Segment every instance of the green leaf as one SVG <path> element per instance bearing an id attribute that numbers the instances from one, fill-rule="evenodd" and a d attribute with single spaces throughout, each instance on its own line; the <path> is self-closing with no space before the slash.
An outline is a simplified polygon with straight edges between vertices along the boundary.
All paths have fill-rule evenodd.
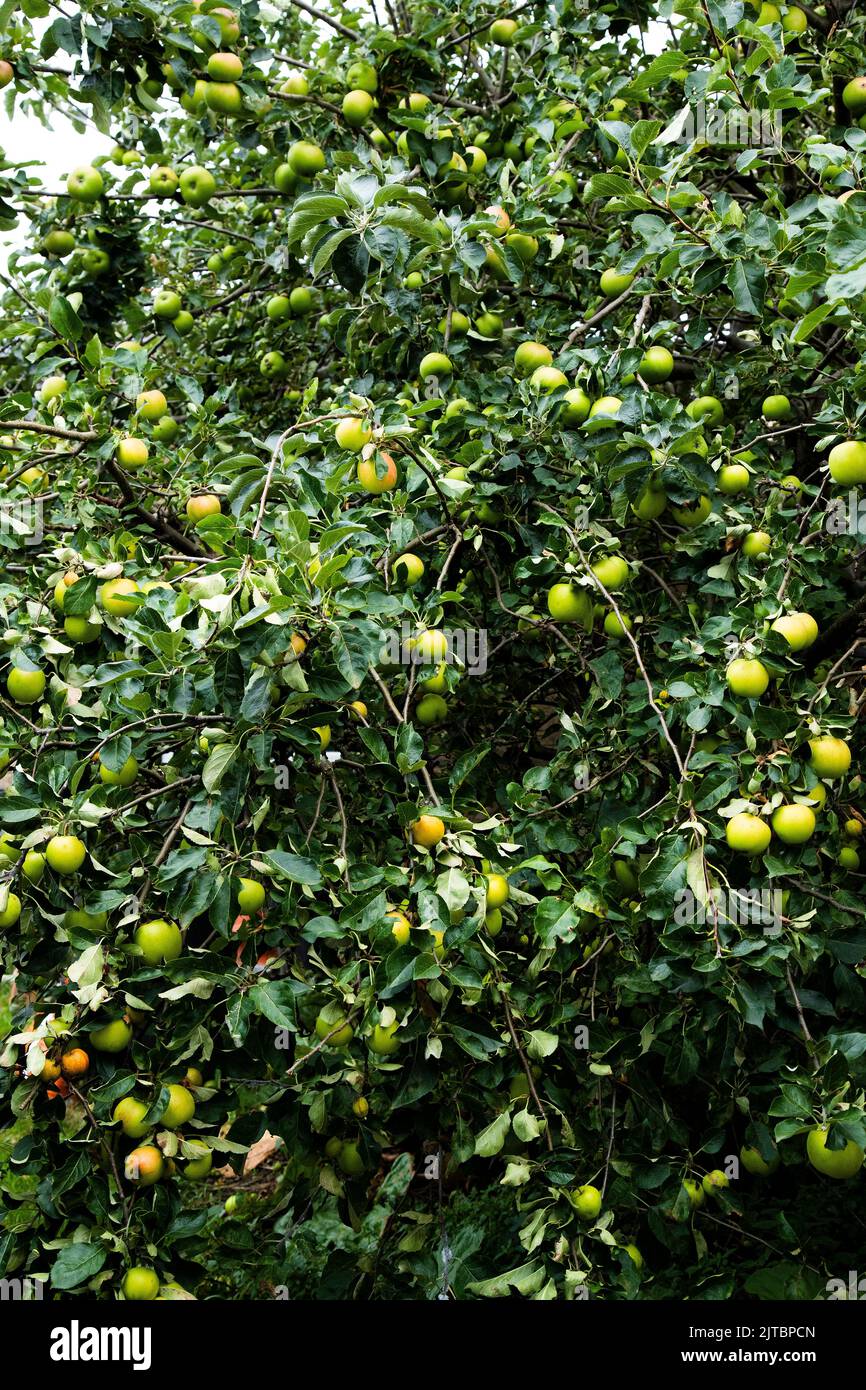
<path id="1" fill-rule="evenodd" d="M 212 792 L 216 791 L 222 783 L 223 779 L 237 757 L 239 752 L 238 746 L 231 743 L 220 743 L 210 753 L 202 771 L 202 781 L 207 791 Z"/>
<path id="2" fill-rule="evenodd" d="M 65 297 L 56 295 L 51 298 L 49 309 L 49 320 L 52 326 L 60 336 L 76 343 L 84 331 L 84 326 L 76 311 Z"/>
<path id="3" fill-rule="evenodd" d="M 72 1244 L 61 1248 L 51 1268 L 50 1280 L 52 1287 L 62 1290 L 71 1290 L 79 1287 L 101 1271 L 106 1261 L 108 1253 L 106 1246 L 85 1241 Z"/>
<path id="4" fill-rule="evenodd" d="M 477 1156 L 486 1157 L 492 1157 L 502 1149 L 510 1129 L 510 1119 L 508 1111 L 504 1111 L 484 1130 L 476 1138 L 474 1151 Z"/>

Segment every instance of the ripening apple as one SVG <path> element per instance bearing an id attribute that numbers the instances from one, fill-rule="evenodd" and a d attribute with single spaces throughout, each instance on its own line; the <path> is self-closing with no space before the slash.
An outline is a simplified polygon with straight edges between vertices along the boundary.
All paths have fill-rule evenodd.
<path id="1" fill-rule="evenodd" d="M 242 877 L 236 895 L 238 906 L 243 913 L 250 915 L 260 910 L 265 902 L 266 892 L 264 885 L 258 881 L 247 877 Z"/>
<path id="2" fill-rule="evenodd" d="M 44 672 L 39 669 L 26 670 L 19 667 L 12 667 L 7 675 L 6 686 L 7 692 L 11 700 L 17 705 L 27 705 L 35 703 L 42 698 L 46 684 L 46 678 Z"/>
<path id="3" fill-rule="evenodd" d="M 751 483 L 751 474 L 743 463 L 723 464 L 717 475 L 717 483 L 719 491 L 725 495 L 736 495 L 748 489 Z"/>
<path id="4" fill-rule="evenodd" d="M 12 80 L 14 76 L 14 70 L 11 64 L 3 58 L 0 62 L 0 89 L 6 87 Z"/>
<path id="5" fill-rule="evenodd" d="M 359 128 L 367 122 L 376 104 L 373 96 L 362 88 L 348 91 L 343 98 L 341 105 L 342 112 L 347 124 L 354 128 Z"/>
<path id="6" fill-rule="evenodd" d="M 135 1148 L 127 1157 L 124 1166 L 124 1175 L 127 1181 L 146 1187 L 154 1184 L 165 1175 L 165 1162 L 161 1151 L 151 1144 Z"/>
<path id="7" fill-rule="evenodd" d="M 551 350 L 539 342 L 530 340 L 522 343 L 518 346 L 514 354 L 514 366 L 518 373 L 523 376 L 528 375 L 543 366 L 549 366 L 553 360 L 553 354 Z"/>
<path id="8" fill-rule="evenodd" d="M 640 521 L 653 521 L 664 512 L 667 506 L 667 495 L 661 486 L 651 481 L 641 492 L 632 505 L 632 509 Z"/>
<path id="9" fill-rule="evenodd" d="M 588 418 L 604 417 L 613 419 L 617 417 L 623 401 L 615 396 L 603 396 L 594 402 L 589 411 Z"/>
<path id="10" fill-rule="evenodd" d="M 335 440 L 339 447 L 353 453 L 360 452 L 372 438 L 372 427 L 368 422 L 358 417 L 348 417 L 338 422 L 335 429 Z"/>
<path id="11" fill-rule="evenodd" d="M 149 192 L 158 197 L 172 197 L 179 187 L 179 178 L 175 171 L 169 166 L 159 166 L 152 170 L 149 179 Z"/>
<path id="12" fill-rule="evenodd" d="M 393 457 L 385 451 L 378 451 L 373 457 L 359 461 L 357 471 L 359 485 L 367 493 L 378 495 L 393 489 L 398 482 L 398 472 Z"/>
<path id="13" fill-rule="evenodd" d="M 726 680 L 729 687 L 735 695 L 756 699 L 763 695 L 769 684 L 770 676 L 766 668 L 759 659 L 737 658 L 730 663 L 726 672 Z"/>
<path id="14" fill-rule="evenodd" d="M 418 371 L 422 380 L 426 380 L 431 377 L 451 376 L 453 369 L 451 361 L 447 355 L 440 352 L 434 351 L 426 354 L 421 360 Z"/>
<path id="15" fill-rule="evenodd" d="M 838 865 L 843 869 L 850 872 L 855 872 L 859 868 L 860 862 L 860 856 L 856 849 L 850 846 L 845 846 L 840 849 L 837 861 Z"/>
<path id="16" fill-rule="evenodd" d="M 161 390 L 148 390 L 139 393 L 136 399 L 136 410 L 140 418 L 151 422 L 157 421 L 167 412 L 168 406 L 166 398 Z"/>
<path id="17" fill-rule="evenodd" d="M 301 140 L 292 144 L 287 152 L 287 163 L 296 175 L 303 178 L 312 178 L 326 168 L 326 157 L 323 150 L 317 145 L 309 141 Z"/>
<path id="18" fill-rule="evenodd" d="M 796 612 L 783 615 L 776 619 L 771 625 L 771 630 L 780 633 L 786 640 L 792 651 L 799 651 L 807 648 L 812 645 L 817 638 L 819 631 L 817 623 L 813 617 L 807 613 Z"/>
<path id="19" fill-rule="evenodd" d="M 539 250 L 539 243 L 537 238 L 526 233 L 515 231 L 509 231 L 505 238 L 505 243 L 518 257 L 524 265 L 529 264 L 536 258 Z"/>
<path id="20" fill-rule="evenodd" d="M 856 485 L 866 482 L 866 441 L 852 440 L 838 444 L 829 452 L 828 463 L 830 475 L 834 482 L 843 485 Z"/>
<path id="21" fill-rule="evenodd" d="M 703 1206 L 706 1199 L 706 1195 L 701 1182 L 693 1179 L 683 1179 L 682 1186 L 688 1197 L 690 1207 L 694 1210 Z"/>
<path id="22" fill-rule="evenodd" d="M 604 616 L 603 628 L 604 634 L 613 639 L 620 639 L 633 629 L 632 619 L 626 614 L 611 611 Z"/>
<path id="23" fill-rule="evenodd" d="M 45 855 L 49 867 L 55 872 L 63 876 L 71 875 L 80 869 L 86 857 L 86 846 L 80 838 L 70 835 L 56 835 L 51 837 L 46 846 Z"/>
<path id="24" fill-rule="evenodd" d="M 751 559 L 768 553 L 772 544 L 772 537 L 766 531 L 755 531 L 747 534 L 742 545 L 742 554 Z"/>
<path id="25" fill-rule="evenodd" d="M 501 910 L 496 908 L 486 911 L 484 918 L 484 928 L 491 937 L 495 937 L 501 932 L 503 924 L 503 916 Z"/>
<path id="26" fill-rule="evenodd" d="M 177 420 L 169 415 L 164 415 L 152 428 L 152 438 L 158 442 L 168 444 L 174 441 L 180 430 L 180 426 Z M 173 326 L 177 331 L 180 318 L 179 315 Z"/>
<path id="27" fill-rule="evenodd" d="M 647 384 L 655 384 L 665 382 L 670 376 L 674 367 L 674 358 L 668 349 L 659 345 L 653 345 L 646 350 L 638 366 L 637 372 Z"/>
<path id="28" fill-rule="evenodd" d="M 130 1301 L 151 1301 L 156 1299 L 159 1292 L 160 1284 L 158 1276 L 153 1269 L 137 1266 L 127 1270 L 121 1282 L 121 1291 L 125 1300 Z"/>
<path id="29" fill-rule="evenodd" d="M 43 404 L 47 404 L 54 400 L 61 398 L 68 390 L 68 383 L 66 377 L 59 375 L 54 375 L 45 379 L 39 390 L 39 401 Z"/>
<path id="30" fill-rule="evenodd" d="M 777 422 L 789 420 L 794 413 L 789 398 L 783 394 L 771 394 L 764 399 L 762 405 L 762 415 L 766 420 Z"/>
<path id="31" fill-rule="evenodd" d="M 560 410 L 559 419 L 562 424 L 568 427 L 577 427 L 588 418 L 592 403 L 589 397 L 581 387 L 574 387 L 565 392 Z"/>
<path id="32" fill-rule="evenodd" d="M 271 350 L 263 355 L 259 363 L 260 374 L 267 379 L 278 379 L 285 376 L 288 372 L 288 365 L 282 353 L 277 350 Z"/>
<path id="33" fill-rule="evenodd" d="M 485 311 L 475 321 L 475 330 L 483 337 L 492 339 L 500 337 L 504 330 L 504 321 L 501 315 L 492 311 Z"/>
<path id="34" fill-rule="evenodd" d="M 306 96 L 309 91 L 309 83 L 304 73 L 298 70 L 289 73 L 280 86 L 280 91 L 289 95 Z"/>
<path id="35" fill-rule="evenodd" d="M 765 1160 L 756 1146 L 744 1145 L 740 1148 L 739 1155 L 740 1161 L 745 1170 L 754 1176 L 769 1176 L 779 1167 L 780 1157 L 776 1150 L 771 1160 Z"/>
<path id="36" fill-rule="evenodd" d="M 634 274 L 619 273 L 612 267 L 608 267 L 601 274 L 599 284 L 601 292 L 607 298 L 617 297 L 630 288 L 635 278 Z"/>
<path id="37" fill-rule="evenodd" d="M 64 633 L 72 642 L 86 644 L 93 642 L 101 635 L 101 625 L 89 622 L 86 618 L 77 616 L 67 616 L 64 621 Z"/>
<path id="38" fill-rule="evenodd" d="M 5 928 L 14 925 L 20 917 L 22 909 L 22 903 L 20 898 L 13 892 L 8 892 L 6 898 L 6 904 L 0 912 L 0 928 Z"/>
<path id="39" fill-rule="evenodd" d="M 548 394 L 555 390 L 568 385 L 568 379 L 562 371 L 552 366 L 539 366 L 533 373 L 530 379 L 530 387 L 539 394 Z"/>
<path id="40" fill-rule="evenodd" d="M 207 66 L 208 75 L 216 82 L 236 82 L 243 74 L 243 60 L 237 55 L 230 52 L 217 52 L 211 54 L 208 59 Z"/>
<path id="41" fill-rule="evenodd" d="M 842 90 L 842 102 L 855 118 L 866 113 L 866 76 L 859 76 L 850 80 Z"/>
<path id="42" fill-rule="evenodd" d="M 593 607 L 591 599 L 587 591 L 567 581 L 554 584 L 548 592 L 547 600 L 548 612 L 557 622 L 580 622 L 588 631 L 592 629 L 593 618 Z"/>
<path id="43" fill-rule="evenodd" d="M 487 875 L 486 882 L 486 910 L 501 908 L 510 896 L 510 887 L 506 875 L 499 873 L 492 873 Z"/>
<path id="44" fill-rule="evenodd" d="M 67 179 L 67 192 L 73 199 L 87 203 L 96 201 L 104 191 L 104 182 L 100 171 L 92 166 L 82 166 L 72 171 Z"/>
<path id="45" fill-rule="evenodd" d="M 118 1102 L 113 1111 L 113 1120 L 121 1125 L 124 1133 L 127 1137 L 137 1139 L 142 1138 L 147 1133 L 151 1126 L 145 1122 L 144 1118 L 148 1112 L 148 1105 L 130 1096 L 126 1096 Z"/>
<path id="46" fill-rule="evenodd" d="M 132 1037 L 132 1028 L 124 1019 L 119 1018 L 111 1021 L 91 1032 L 89 1036 L 89 1043 L 95 1050 L 108 1053 L 118 1053 L 126 1049 Z"/>
<path id="47" fill-rule="evenodd" d="M 413 843 L 417 846 L 429 849 L 435 847 L 445 835 L 445 825 L 439 817 L 423 813 L 410 827 Z"/>
<path id="48" fill-rule="evenodd" d="M 371 63 L 365 60 L 358 60 L 351 64 L 347 70 L 346 77 L 346 84 L 349 89 L 359 89 L 369 93 L 375 93 L 378 87 L 378 77 L 376 69 Z"/>
<path id="49" fill-rule="evenodd" d="M 26 852 L 21 871 L 24 877 L 30 882 L 35 884 L 40 882 L 44 874 L 46 863 L 44 855 L 34 850 L 30 850 Z"/>
<path id="50" fill-rule="evenodd" d="M 181 1128 L 191 1120 L 195 1113 L 195 1100 L 187 1088 L 179 1084 L 171 1084 L 167 1087 L 169 1094 L 169 1101 L 158 1123 L 162 1127 L 168 1129 L 176 1129 Z"/>
<path id="51" fill-rule="evenodd" d="M 858 1143 L 849 1139 L 839 1148 L 828 1148 L 830 1126 L 825 1124 L 814 1127 L 807 1136 L 806 1150 L 809 1161 L 818 1172 L 826 1176 L 844 1180 L 852 1178 L 859 1172 L 864 1160 L 864 1150 Z"/>
<path id="52" fill-rule="evenodd" d="M 303 316 L 309 313 L 313 305 L 313 296 L 311 290 L 306 286 L 297 286 L 290 291 L 289 297 L 290 311 L 297 316 Z"/>
<path id="53" fill-rule="evenodd" d="M 392 571 L 394 578 L 400 581 L 408 587 L 412 587 L 420 581 L 425 571 L 424 563 L 420 556 L 413 553 L 407 553 L 400 556 L 393 562 Z"/>
<path id="54" fill-rule="evenodd" d="M 129 578 L 121 577 L 114 580 L 108 581 L 101 586 L 98 592 L 99 601 L 105 612 L 115 616 L 127 616 L 136 611 L 138 604 L 130 598 L 124 596 L 136 594 L 139 590 L 137 583 Z"/>
<path id="55" fill-rule="evenodd" d="M 701 396 L 690 402 L 686 407 L 686 412 L 694 421 L 714 425 L 721 424 L 724 418 L 724 411 L 721 401 L 712 396 Z"/>
<path id="56" fill-rule="evenodd" d="M 392 920 L 393 924 L 391 928 L 392 935 L 396 943 L 401 946 L 409 943 L 411 935 L 411 923 L 404 913 L 396 909 L 390 909 L 385 913 L 386 917 Z"/>
<path id="57" fill-rule="evenodd" d="M 288 296 L 284 295 L 274 295 L 269 298 L 266 303 L 266 313 L 269 319 L 274 320 L 279 320 L 289 316 L 290 310 L 290 302 Z"/>
<path id="58" fill-rule="evenodd" d="M 43 250 L 47 253 L 62 259 L 69 255 L 75 248 L 75 239 L 73 233 L 61 228 L 55 228 L 46 235 L 42 243 Z"/>
<path id="59" fill-rule="evenodd" d="M 82 272 L 89 278 L 95 278 L 107 271 L 110 265 L 110 258 L 107 252 L 99 248 L 91 247 L 81 252 L 80 261 Z"/>
<path id="60" fill-rule="evenodd" d="M 345 1014 L 335 1005 L 327 1005 L 318 1015 L 315 1024 L 315 1034 L 321 1040 L 328 1038 L 329 1045 L 337 1047 L 346 1047 L 354 1036 L 354 1030 L 352 1026 L 347 1020 Z"/>
<path id="61" fill-rule="evenodd" d="M 710 1171 L 702 1177 L 701 1184 L 706 1195 L 714 1195 L 717 1191 L 728 1187 L 730 1181 L 726 1173 L 721 1170 L 717 1169 Z"/>
<path id="62" fill-rule="evenodd" d="M 614 592 L 621 589 L 627 581 L 630 573 L 628 564 L 621 556 L 613 554 L 602 558 L 591 566 L 592 573 L 607 590 Z"/>
<path id="63" fill-rule="evenodd" d="M 206 83 L 205 92 L 205 100 L 208 108 L 220 114 L 231 115 L 238 115 L 243 109 L 243 94 L 235 82 L 219 82 L 211 81 Z"/>
<path id="64" fill-rule="evenodd" d="M 134 934 L 134 941 L 139 950 L 140 955 L 148 965 L 159 965 L 175 959 L 182 953 L 182 938 L 180 929 L 175 923 L 162 919 L 154 919 L 138 926 Z"/>
<path id="65" fill-rule="evenodd" d="M 500 205 L 492 205 L 484 209 L 485 215 L 494 219 L 494 234 L 501 237 L 505 235 L 511 226 L 511 219 L 505 209 Z"/>
<path id="66" fill-rule="evenodd" d="M 153 312 L 156 317 L 172 320 L 176 318 L 182 307 L 181 297 L 173 290 L 163 289 L 154 296 L 153 307 Z"/>
<path id="67" fill-rule="evenodd" d="M 195 1151 L 193 1157 L 186 1157 L 181 1170 L 181 1174 L 185 1179 L 194 1181 L 203 1179 L 208 1175 L 212 1167 L 213 1159 L 213 1152 L 209 1145 L 200 1140 L 187 1140 L 187 1147 Z"/>
<path id="68" fill-rule="evenodd" d="M 187 517 L 192 521 L 196 523 L 200 521 L 205 517 L 221 513 L 221 499 L 215 494 L 209 493 L 207 494 L 197 494 L 190 497 L 187 501 L 185 509 Z"/>
<path id="69" fill-rule="evenodd" d="M 711 513 L 712 505 L 709 497 L 703 495 L 695 502 L 679 507 L 671 507 L 671 516 L 681 525 L 688 529 L 694 529 L 701 525 Z"/>
<path id="70" fill-rule="evenodd" d="M 199 166 L 192 166 L 182 172 L 179 178 L 179 190 L 184 203 L 192 207 L 204 206 L 211 198 L 216 190 L 216 181 L 213 175 L 207 170 Z"/>
<path id="71" fill-rule="evenodd" d="M 764 819 L 751 813 L 741 812 L 728 819 L 726 826 L 726 840 L 731 849 L 753 855 L 762 854 L 769 845 L 772 835 L 770 827 Z"/>
<path id="72" fill-rule="evenodd" d="M 489 27 L 488 34 L 491 43 L 501 47 L 511 47 L 514 42 L 514 37 L 518 28 L 517 21 L 511 18 L 501 18 L 493 21 Z"/>
<path id="73" fill-rule="evenodd" d="M 806 805 L 795 803 L 778 807 L 772 817 L 772 830 L 785 844 L 801 844 L 810 839 L 815 830 L 816 822 L 814 812 Z"/>
<path id="74" fill-rule="evenodd" d="M 595 1186 L 588 1184 L 575 1189 L 568 1195 L 571 1203 L 581 1218 L 587 1220 L 593 1220 L 599 1215 L 602 1205 L 602 1196 L 600 1190 Z"/>
<path id="75" fill-rule="evenodd" d="M 827 735 L 808 741 L 811 753 L 810 765 L 818 777 L 830 780 L 843 776 L 849 769 L 851 762 L 851 751 L 849 746 L 844 740 Z"/>
<path id="76" fill-rule="evenodd" d="M 394 1055 L 398 1050 L 402 1041 L 396 1035 L 400 1021 L 396 1020 L 387 1026 L 376 1024 L 368 1040 L 368 1044 L 371 1051 L 378 1055 L 385 1056 Z"/>
<path id="77" fill-rule="evenodd" d="M 99 771 L 100 779 L 105 785 L 127 787 L 134 782 L 138 774 L 139 766 L 135 757 L 130 755 L 124 762 L 120 768 L 116 770 L 110 769 L 101 762 Z"/>
<path id="78" fill-rule="evenodd" d="M 120 440 L 117 445 L 116 456 L 117 462 L 127 468 L 138 468 L 147 463 L 149 456 L 149 449 L 145 440 L 133 437 L 128 437 Z"/>

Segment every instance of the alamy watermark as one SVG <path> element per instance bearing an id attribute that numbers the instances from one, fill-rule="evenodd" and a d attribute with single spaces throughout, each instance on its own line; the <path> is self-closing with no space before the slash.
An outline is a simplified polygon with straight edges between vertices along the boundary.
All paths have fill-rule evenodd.
<path id="1" fill-rule="evenodd" d="M 3 501 L 0 505 L 0 540 L 10 540 L 19 546 L 34 547 L 42 544 L 44 533 L 44 519 L 42 498 L 24 498 Z"/>
<path id="2" fill-rule="evenodd" d="M 748 149 L 781 148 L 783 135 L 783 123 L 781 110 L 771 111 L 745 108 L 722 109 L 714 108 L 708 111 L 704 100 L 700 98 L 694 106 L 689 106 L 682 114 L 676 135 L 677 143 L 687 144 L 697 141 L 716 146 L 730 146 Z"/>
<path id="3" fill-rule="evenodd" d="M 833 499 L 827 506 L 824 517 L 824 526 L 827 533 L 833 535 L 866 535 L 866 497 L 851 489 L 846 496 Z"/>
<path id="4" fill-rule="evenodd" d="M 781 930 L 783 922 L 783 894 L 781 890 L 758 888 L 730 889 L 711 887 L 701 899 L 689 888 L 678 889 L 674 895 L 673 921 L 678 925 L 704 925 L 761 926 L 765 934 L 777 935 Z"/>

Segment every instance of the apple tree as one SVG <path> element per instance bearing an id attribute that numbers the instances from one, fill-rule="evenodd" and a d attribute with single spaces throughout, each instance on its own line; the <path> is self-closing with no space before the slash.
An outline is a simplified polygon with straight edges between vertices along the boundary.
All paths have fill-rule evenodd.
<path id="1" fill-rule="evenodd" d="M 814 1298 L 857 1261 L 855 1209 L 866 1142 L 862 751 L 866 442 L 866 18 L 843 0 L 812 8 L 722 0 L 484 3 L 92 0 L 60 10 L 41 0 L 5 0 L 0 78 L 6 115 L 0 222 L 11 238 L 0 321 L 0 684 L 0 1024 L 0 1274 L 47 1281 L 52 1298 Z M 47 181 L 21 138 L 23 116 L 93 134 L 93 161 Z"/>

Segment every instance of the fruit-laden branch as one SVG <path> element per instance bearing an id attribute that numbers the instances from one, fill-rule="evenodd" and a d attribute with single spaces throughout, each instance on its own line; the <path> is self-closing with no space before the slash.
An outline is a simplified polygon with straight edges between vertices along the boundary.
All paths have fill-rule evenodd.
<path id="1" fill-rule="evenodd" d="M 5 421 L 0 421 L 1 430 L 16 430 L 32 432 L 85 442 L 96 440 L 99 436 L 96 431 L 85 431 L 45 424 L 41 422 L 22 420 Z"/>
<path id="2" fill-rule="evenodd" d="M 109 472 L 120 488 L 126 504 L 132 508 L 141 519 L 145 521 L 157 535 L 162 534 L 169 538 L 177 547 L 187 555 L 197 558 L 207 558 L 207 553 L 194 545 L 171 519 L 163 515 L 159 516 L 151 512 L 137 500 L 125 476 L 113 461 L 109 459 L 105 461 Z"/>
<path id="3" fill-rule="evenodd" d="M 526 1076 L 531 1096 L 544 1122 L 544 1132 L 548 1151 L 552 1152 L 554 1147 L 550 1129 L 550 1125 L 544 1105 L 537 1092 L 531 1068 L 516 1031 L 508 1000 L 501 977 L 497 974 L 497 979 L 500 989 L 507 1026 L 515 1048 Z"/>
<path id="4" fill-rule="evenodd" d="M 330 26 L 354 42 L 362 43 L 363 39 L 359 33 L 326 13 L 317 9 L 303 0 L 290 0 L 296 7 L 308 13 L 320 21 Z"/>
<path id="5" fill-rule="evenodd" d="M 440 52 L 463 43 L 488 29 L 495 20 L 510 19 L 530 8 L 534 8 L 539 0 L 526 0 L 526 2 L 502 14 L 496 13 L 488 17 L 478 25 L 441 45 Z M 292 0 L 293 3 L 299 3 L 299 0 Z"/>

